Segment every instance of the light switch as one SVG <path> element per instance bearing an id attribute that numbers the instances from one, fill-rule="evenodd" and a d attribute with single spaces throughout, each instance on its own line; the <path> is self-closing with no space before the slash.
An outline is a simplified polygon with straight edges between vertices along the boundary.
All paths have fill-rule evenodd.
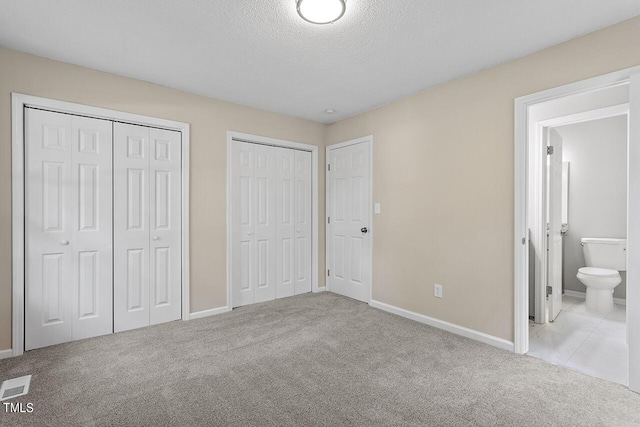
<path id="1" fill-rule="evenodd" d="M 376 214 L 380 214 L 381 212 L 381 204 L 379 203 L 375 203 L 374 206 L 374 213 Z"/>

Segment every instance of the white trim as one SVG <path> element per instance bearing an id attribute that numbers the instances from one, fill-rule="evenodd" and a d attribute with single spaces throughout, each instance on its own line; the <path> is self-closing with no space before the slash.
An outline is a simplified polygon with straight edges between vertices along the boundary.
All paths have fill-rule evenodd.
<path id="1" fill-rule="evenodd" d="M 231 206 L 230 202 L 231 184 L 231 146 L 232 140 L 241 140 L 247 142 L 301 150 L 311 152 L 312 156 L 312 255 L 311 265 L 312 292 L 319 292 L 319 276 L 318 265 L 319 243 L 318 223 L 319 213 L 319 192 L 318 188 L 319 172 L 318 146 L 302 143 L 255 135 L 232 131 L 227 131 L 226 186 L 226 229 L 227 243 L 226 247 L 227 265 L 226 284 L 227 282 L 227 306 L 230 310 L 232 306 L 231 271 Z"/>
<path id="2" fill-rule="evenodd" d="M 223 306 L 221 307 L 195 312 L 190 314 L 190 320 L 193 320 L 211 316 L 224 313 L 231 311 L 228 306 Z"/>
<path id="3" fill-rule="evenodd" d="M 629 103 L 620 104 L 582 112 L 540 121 L 537 123 L 543 127 L 552 127 L 570 125 L 595 120 L 613 117 L 628 114 L 629 110 Z"/>
<path id="4" fill-rule="evenodd" d="M 5 350 L 0 350 L 0 360 L 12 357 L 14 356 L 13 351 L 12 349 L 7 349 Z"/>
<path id="5" fill-rule="evenodd" d="M 449 332 L 506 350 L 513 351 L 514 347 L 513 343 L 507 340 L 468 328 L 437 319 L 384 303 L 373 299 L 369 304 L 372 307 L 409 319 Z"/>
<path id="6" fill-rule="evenodd" d="M 330 152 L 331 150 L 361 143 L 368 143 L 369 149 L 369 200 L 370 204 L 369 209 L 369 231 L 370 235 L 369 258 L 369 275 L 370 279 L 369 294 L 369 304 L 373 299 L 373 251 L 374 237 L 373 216 L 373 159 L 374 149 L 373 145 L 374 139 L 372 134 L 367 136 L 347 141 L 326 146 L 325 151 L 325 171 L 327 171 L 330 160 Z M 331 258 L 329 252 L 329 246 L 328 242 L 330 225 L 328 224 L 329 208 L 329 173 L 325 173 L 325 215 L 324 222 L 326 227 L 325 232 L 325 262 L 327 270 L 331 269 L 329 261 Z M 326 275 L 326 290 L 331 292 L 329 280 Z"/>
<path id="7" fill-rule="evenodd" d="M 584 292 L 569 290 L 564 290 L 564 295 L 582 299 L 586 299 L 586 293 Z M 626 299 L 617 298 L 613 298 L 614 303 L 620 305 L 625 305 L 627 304 Z"/>
<path id="8" fill-rule="evenodd" d="M 25 266 L 24 249 L 24 108 L 28 106 L 52 111 L 141 125 L 173 130 L 181 132 L 182 181 L 182 320 L 188 320 L 190 307 L 189 294 L 190 285 L 189 264 L 189 177 L 190 161 L 189 157 L 190 135 L 190 125 L 186 123 L 67 102 L 16 93 L 12 93 L 12 294 L 12 344 L 13 356 L 23 355 L 24 349 L 24 270 Z"/>
<path id="9" fill-rule="evenodd" d="M 326 287 L 318 287 L 318 288 L 313 290 L 314 293 L 317 293 L 326 291 Z"/>

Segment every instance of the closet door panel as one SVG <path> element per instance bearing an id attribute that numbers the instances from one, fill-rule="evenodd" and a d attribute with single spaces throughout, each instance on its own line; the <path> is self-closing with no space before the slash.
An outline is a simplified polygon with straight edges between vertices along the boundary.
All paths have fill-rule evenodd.
<path id="1" fill-rule="evenodd" d="M 276 170 L 276 147 L 255 144 L 254 152 L 255 196 L 255 207 L 254 211 L 255 219 L 255 238 L 253 259 L 255 272 L 254 280 L 255 280 L 254 302 L 261 302 L 275 299 L 276 293 L 276 225 L 275 212 L 276 198 L 275 194 Z"/>
<path id="2" fill-rule="evenodd" d="M 181 152 L 180 147 L 182 135 L 178 132 L 151 128 L 150 133 L 150 163 L 149 172 L 150 186 L 149 190 L 150 198 L 149 213 L 151 238 L 149 255 L 150 267 L 149 271 L 150 325 L 180 319 L 181 315 Z"/>
<path id="3" fill-rule="evenodd" d="M 72 283 L 72 302 L 74 307 L 73 330 L 73 340 L 80 339 L 111 333 L 113 329 L 112 291 L 113 287 L 112 236 L 112 121 L 73 116 L 71 146 L 73 191 L 71 192 L 70 209 L 73 213 L 73 225 L 71 242 L 74 264 L 74 273 Z"/>
<path id="4" fill-rule="evenodd" d="M 295 157 L 294 150 L 283 148 L 275 148 L 276 156 L 276 266 L 276 298 L 291 296 L 295 294 L 294 282 L 295 268 L 295 229 L 294 225 L 295 209 Z"/>
<path id="5" fill-rule="evenodd" d="M 254 284 L 255 278 L 254 253 L 255 184 L 253 165 L 254 161 L 254 144 L 233 141 L 231 145 L 231 201 L 231 244 L 232 260 L 231 273 L 232 303 L 233 307 L 254 303 Z"/>
<path id="6" fill-rule="evenodd" d="M 25 349 L 29 350 L 72 340 L 73 310 L 71 285 L 73 278 L 73 252 L 70 245 L 72 238 L 72 216 L 74 212 L 68 208 L 71 198 L 71 152 L 72 116 L 33 109 L 25 109 L 25 254 L 26 258 L 25 279 Z"/>
<path id="7" fill-rule="evenodd" d="M 294 276 L 295 282 L 295 294 L 311 292 L 311 265 L 312 231 L 312 195 L 311 152 L 295 150 L 295 212 L 294 216 L 295 226 L 295 272 Z"/>
<path id="8" fill-rule="evenodd" d="M 150 234 L 149 213 L 149 128 L 121 123 L 114 123 L 114 179 L 113 183 L 114 223 L 114 301 L 113 305 L 114 315 L 114 331 L 117 332 L 145 326 L 149 324 L 149 238 Z"/>

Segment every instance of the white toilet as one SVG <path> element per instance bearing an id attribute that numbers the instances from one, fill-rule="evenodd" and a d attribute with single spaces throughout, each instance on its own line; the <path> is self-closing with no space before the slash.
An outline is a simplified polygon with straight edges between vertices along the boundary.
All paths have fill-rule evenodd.
<path id="1" fill-rule="evenodd" d="M 580 282 L 586 286 L 586 306 L 590 311 L 608 312 L 614 309 L 613 295 L 614 289 L 622 280 L 619 271 L 626 271 L 626 239 L 608 238 L 581 238 L 586 266 L 578 270 L 577 277 Z"/>

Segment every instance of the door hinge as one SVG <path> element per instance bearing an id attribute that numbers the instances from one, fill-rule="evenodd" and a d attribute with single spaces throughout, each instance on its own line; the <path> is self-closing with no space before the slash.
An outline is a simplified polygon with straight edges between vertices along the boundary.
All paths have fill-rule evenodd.
<path id="1" fill-rule="evenodd" d="M 327 276 L 330 276 L 330 271 L 328 268 L 327 272 Z"/>
<path id="2" fill-rule="evenodd" d="M 552 295 L 553 294 L 553 290 L 552 286 L 546 286 L 546 296 Z"/>
<path id="3" fill-rule="evenodd" d="M 554 154 L 554 147 L 552 146 L 547 146 L 547 155 L 551 155 Z"/>
<path id="4" fill-rule="evenodd" d="M 330 217 L 328 217 L 328 224 L 330 224 Z"/>
<path id="5" fill-rule="evenodd" d="M 328 166 L 328 171 L 330 171 L 330 164 L 326 165 Z"/>

